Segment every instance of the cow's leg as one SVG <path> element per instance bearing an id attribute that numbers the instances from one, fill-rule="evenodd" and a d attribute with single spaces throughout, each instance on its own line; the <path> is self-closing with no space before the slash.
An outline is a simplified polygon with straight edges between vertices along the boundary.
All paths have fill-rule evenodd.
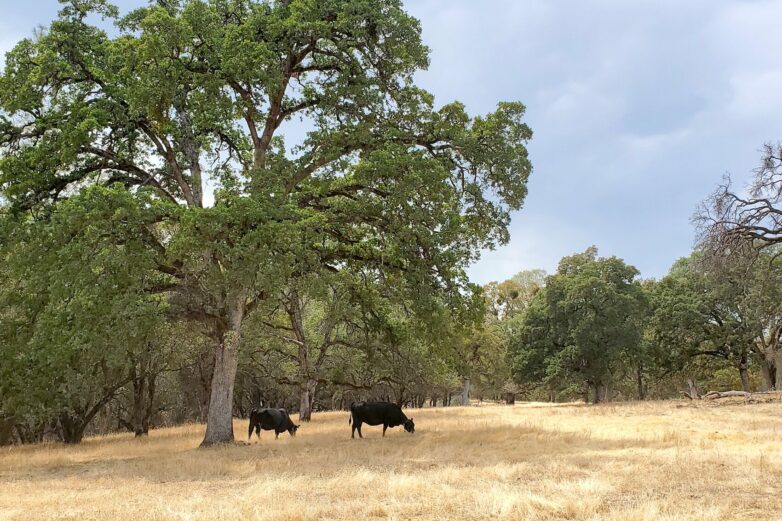
<path id="1" fill-rule="evenodd" d="M 275 439 L 278 439 L 280 432 L 280 431 L 275 430 Z"/>
<path id="2" fill-rule="evenodd" d="M 354 422 L 351 427 L 351 438 L 354 439 L 355 437 L 355 433 L 357 426 L 356 428 L 356 423 Z"/>
<path id="3" fill-rule="evenodd" d="M 360 438 L 363 438 L 362 429 L 361 431 L 362 424 L 363 423 L 359 422 L 357 428 Z"/>
<path id="4" fill-rule="evenodd" d="M 261 428 L 260 424 L 257 424 L 256 427 L 256 434 L 259 441 L 260 439 Z"/>
<path id="5" fill-rule="evenodd" d="M 383 437 L 385 437 L 386 431 L 388 427 L 388 425 L 387 424 L 383 424 L 382 438 Z"/>
<path id="6" fill-rule="evenodd" d="M 248 437 L 248 442 L 251 440 L 251 436 L 253 432 L 254 428 L 253 422 L 251 420 L 249 424 Z"/>

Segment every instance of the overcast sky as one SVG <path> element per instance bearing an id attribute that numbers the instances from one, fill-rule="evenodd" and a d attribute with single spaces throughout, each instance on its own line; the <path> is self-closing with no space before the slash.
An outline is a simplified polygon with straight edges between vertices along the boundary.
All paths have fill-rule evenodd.
<path id="1" fill-rule="evenodd" d="M 675 259 L 689 253 L 695 236 L 689 220 L 695 208 L 727 171 L 743 182 L 759 161 L 759 148 L 764 142 L 782 140 L 782 0 L 406 0 L 407 9 L 422 21 L 424 42 L 432 49 L 430 70 L 420 74 L 420 84 L 435 94 L 438 103 L 461 100 L 474 115 L 491 111 L 498 100 L 521 100 L 528 108 L 528 123 L 536 134 L 529 147 L 534 168 L 524 209 L 513 216 L 510 244 L 485 254 L 469 273 L 475 282 L 502 280 L 523 269 L 542 268 L 553 272 L 560 258 L 595 244 L 603 255 L 616 255 L 639 268 L 644 277 L 661 277 Z M 0 51 L 6 52 L 14 43 L 54 17 L 60 5 L 54 0 L 0 0 Z M 144 0 L 115 0 L 124 9 L 144 4 Z"/>

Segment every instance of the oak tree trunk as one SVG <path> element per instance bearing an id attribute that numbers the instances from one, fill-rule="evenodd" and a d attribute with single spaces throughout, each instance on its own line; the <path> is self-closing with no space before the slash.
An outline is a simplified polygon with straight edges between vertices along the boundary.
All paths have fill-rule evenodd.
<path id="1" fill-rule="evenodd" d="M 307 422 L 311 421 L 313 402 L 317 386 L 317 382 L 313 380 L 307 380 L 301 388 L 300 391 L 299 420 L 301 422 Z"/>
<path id="2" fill-rule="evenodd" d="M 463 377 L 463 383 L 461 397 L 461 403 L 463 406 L 467 406 L 471 403 L 469 402 L 470 388 L 470 377 Z"/>
<path id="3" fill-rule="evenodd" d="M 237 346 L 239 338 L 239 331 L 231 331 L 226 334 L 226 338 L 215 350 L 215 362 L 212 379 L 210 400 L 207 415 L 207 428 L 204 439 L 201 444 L 202 447 L 223 443 L 230 443 L 234 441 L 232 418 L 233 394 L 237 365 Z"/>
<path id="4" fill-rule="evenodd" d="M 636 371 L 636 378 L 638 398 L 640 400 L 645 400 L 646 396 L 646 385 L 643 379 L 643 368 L 640 364 Z"/>
<path id="5" fill-rule="evenodd" d="M 237 303 L 230 313 L 229 321 L 231 328 L 222 336 L 222 340 L 215 348 L 214 366 L 211 384 L 211 392 L 207 417 L 207 429 L 200 447 L 206 447 L 217 444 L 232 443 L 234 439 L 233 428 L 233 397 L 238 359 L 237 353 L 240 337 L 240 330 L 244 312 L 243 304 Z"/>
<path id="6" fill-rule="evenodd" d="M 150 374 L 149 375 L 136 377 L 133 381 L 133 407 L 130 422 L 130 428 L 136 437 L 148 435 L 149 431 L 149 424 L 153 411 L 155 395 L 155 376 Z"/>
<path id="7" fill-rule="evenodd" d="M 82 441 L 86 424 L 81 418 L 68 412 L 62 412 L 59 417 L 58 432 L 61 441 L 67 444 L 77 444 Z"/>
<path id="8" fill-rule="evenodd" d="M 592 392 L 593 403 L 597 404 L 598 403 L 606 402 L 611 400 L 612 391 L 610 383 L 608 384 L 602 382 L 599 382 L 591 384 Z"/>
<path id="9" fill-rule="evenodd" d="M 748 364 L 746 356 L 743 356 L 739 364 L 739 370 L 742 387 L 743 392 L 751 392 L 749 376 L 748 368 Z"/>
<path id="10" fill-rule="evenodd" d="M 760 360 L 761 384 L 761 391 L 765 392 L 773 390 L 775 385 L 774 378 L 772 374 L 772 369 L 770 363 L 764 358 Z"/>
<path id="11" fill-rule="evenodd" d="M 590 391 L 590 398 L 589 402 L 595 404 L 600 403 L 601 399 L 600 392 L 600 385 L 596 383 L 590 383 L 589 387 Z"/>

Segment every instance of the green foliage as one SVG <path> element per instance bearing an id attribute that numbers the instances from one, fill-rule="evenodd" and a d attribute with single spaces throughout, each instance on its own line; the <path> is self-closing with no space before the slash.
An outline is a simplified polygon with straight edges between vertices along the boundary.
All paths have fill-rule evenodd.
<path id="1" fill-rule="evenodd" d="M 69 286 L 41 279 L 45 306 L 88 290 L 90 297 L 76 298 L 62 314 L 28 317 L 35 334 L 67 326 L 110 330 L 93 319 L 100 308 L 123 316 L 117 336 L 128 334 L 154 302 L 179 319 L 196 321 L 218 349 L 237 347 L 245 317 L 270 306 L 299 281 L 339 272 L 366 274 L 394 306 L 405 306 L 434 332 L 445 315 L 436 311 L 446 305 L 456 317 L 475 315 L 480 311 L 480 297 L 464 272 L 480 250 L 506 241 L 510 212 L 522 206 L 531 169 L 525 146 L 531 136 L 521 103 L 499 103 L 494 113 L 471 118 L 459 102 L 436 106 L 432 96 L 415 85 L 414 74 L 428 65 L 428 50 L 421 42 L 420 27 L 398 0 L 254 1 L 193 0 L 155 3 L 122 16 L 102 0 L 71 0 L 50 27 L 16 45 L 7 57 L 0 79 L 0 191 L 16 218 L 44 231 L 27 245 L 29 256 L 68 267 Z M 308 134 L 288 147 L 283 139 L 292 119 L 302 118 Z M 66 344 L 98 346 L 114 340 L 86 334 Z M 214 207 L 204 205 L 206 181 L 216 187 Z M 97 14 L 113 25 L 110 32 L 90 24 Z M 117 281 L 93 284 L 104 269 Z M 50 254 L 45 230 L 50 226 L 56 248 Z M 221 438 L 231 425 L 223 406 Z"/>
<path id="2" fill-rule="evenodd" d="M 514 376 L 520 382 L 541 382 L 553 389 L 558 390 L 575 385 L 591 388 L 595 401 L 603 399 L 614 380 L 625 370 L 624 360 L 638 350 L 641 339 L 641 322 L 646 306 L 646 300 L 640 284 L 637 280 L 638 271 L 617 258 L 597 258 L 597 249 L 591 248 L 583 253 L 562 259 L 556 274 L 547 278 L 545 288 L 536 295 L 525 315 L 518 334 L 511 344 Z"/>
<path id="3" fill-rule="evenodd" d="M 86 424 L 115 393 L 128 382 L 128 364 L 150 348 L 162 326 L 166 305 L 164 300 L 147 290 L 162 282 L 143 237 L 138 235 L 136 224 L 145 220 L 145 214 L 134 207 L 126 192 L 95 187 L 59 206 L 48 221 L 37 221 L 8 215 L 1 254 L 4 260 L 3 288 L 0 292 L 0 308 L 11 310 L 1 329 L 3 358 L 11 363 L 3 368 L 4 383 L 2 410 L 14 416 L 58 417 L 65 414 Z"/>
<path id="4" fill-rule="evenodd" d="M 712 357 L 717 368 L 733 368 L 743 375 L 745 388 L 749 383 L 748 371 L 753 362 L 774 366 L 780 331 L 779 325 L 780 309 L 778 294 L 780 271 L 772 252 L 761 254 L 759 259 L 736 258 L 731 262 L 712 264 L 699 253 L 678 261 L 667 276 L 655 285 L 652 295 L 654 310 L 649 323 L 649 331 L 656 347 L 656 365 L 666 372 L 679 371 L 697 371 L 702 364 L 699 358 Z"/>

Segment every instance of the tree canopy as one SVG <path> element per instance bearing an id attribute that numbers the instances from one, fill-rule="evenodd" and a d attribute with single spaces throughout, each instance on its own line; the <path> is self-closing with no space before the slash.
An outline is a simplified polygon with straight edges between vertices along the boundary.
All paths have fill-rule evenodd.
<path id="1" fill-rule="evenodd" d="M 192 0 L 154 3 L 123 16 L 105 0 L 73 0 L 65 2 L 58 18 L 36 36 L 19 42 L 8 55 L 0 81 L 0 189 L 9 204 L 17 237 L 59 218 L 90 225 L 71 228 L 74 239 L 96 233 L 119 249 L 141 249 L 126 271 L 149 293 L 167 292 L 171 314 L 198 322 L 213 340 L 214 370 L 205 445 L 232 440 L 231 404 L 242 323 L 256 308 L 284 293 L 295 279 L 319 273 L 350 271 L 386 288 L 422 316 L 439 301 L 457 308 L 475 303 L 464 269 L 480 250 L 506 241 L 509 212 L 522 206 L 531 167 L 524 144 L 532 137 L 519 102 L 502 102 L 487 116 L 470 117 L 458 101 L 437 107 L 431 95 L 415 85 L 414 74 L 428 65 L 428 50 L 421 42 L 419 25 L 396 0 L 257 1 Z M 290 128 L 306 129 L 301 139 L 285 143 Z M 214 187 L 214 205 L 207 204 L 208 187 Z"/>
<path id="2" fill-rule="evenodd" d="M 545 288 L 538 293 L 532 302 L 512 346 L 515 377 L 522 381 L 526 379 L 543 380 L 555 389 L 563 389 L 570 385 L 583 386 L 591 391 L 591 399 L 596 402 L 605 400 L 610 394 L 610 387 L 617 373 L 624 370 L 622 361 L 639 349 L 646 298 L 637 279 L 638 271 L 617 258 L 598 258 L 596 248 L 591 248 L 582 253 L 564 258 L 559 265 L 557 273 L 547 278 Z"/>

